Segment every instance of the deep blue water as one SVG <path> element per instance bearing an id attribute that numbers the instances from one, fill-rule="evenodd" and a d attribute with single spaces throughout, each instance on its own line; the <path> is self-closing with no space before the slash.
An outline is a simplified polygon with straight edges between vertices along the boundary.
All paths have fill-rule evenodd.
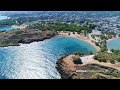
<path id="1" fill-rule="evenodd" d="M 107 44 L 108 49 L 119 49 L 120 51 L 120 38 L 118 39 L 116 39 L 109 42 Z"/>
<path id="2" fill-rule="evenodd" d="M 28 79 L 32 78 L 37 79 L 35 78 L 46 79 L 58 79 L 61 77 L 55 68 L 57 59 L 61 56 L 65 54 L 70 54 L 74 52 L 79 51 L 88 52 L 92 50 L 95 54 L 97 52 L 95 48 L 89 44 L 85 42 L 81 41 L 78 39 L 69 37 L 57 36 L 56 37 L 42 41 L 38 42 L 34 42 L 30 44 L 21 44 L 21 46 L 20 46 L 0 47 L 0 78 L 17 79 Z"/>

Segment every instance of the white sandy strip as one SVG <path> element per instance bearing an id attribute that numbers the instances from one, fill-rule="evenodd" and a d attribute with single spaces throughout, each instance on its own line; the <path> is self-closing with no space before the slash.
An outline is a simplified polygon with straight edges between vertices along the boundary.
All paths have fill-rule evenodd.
<path id="1" fill-rule="evenodd" d="M 27 27 L 28 25 L 23 24 L 19 26 L 17 25 L 13 25 L 11 26 L 19 29 L 23 29 Z"/>
<path id="2" fill-rule="evenodd" d="M 120 37 L 114 37 L 116 38 L 108 39 L 107 42 L 109 42 L 113 40 L 120 39 Z"/>
<path id="3" fill-rule="evenodd" d="M 83 63 L 87 63 L 92 61 L 94 59 L 92 59 L 94 55 L 89 55 L 85 56 L 79 58 L 81 59 Z"/>

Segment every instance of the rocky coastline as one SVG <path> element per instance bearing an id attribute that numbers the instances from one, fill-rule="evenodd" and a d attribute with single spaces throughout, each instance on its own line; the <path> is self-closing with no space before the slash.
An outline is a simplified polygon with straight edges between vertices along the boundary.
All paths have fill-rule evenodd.
<path id="1" fill-rule="evenodd" d="M 68 55 L 68 56 L 64 56 L 59 59 L 58 60 L 56 64 L 57 65 L 56 68 L 60 74 L 61 75 L 61 79 L 119 79 L 120 77 L 120 71 L 114 68 L 109 67 L 104 65 L 103 67 L 103 65 L 91 63 L 92 64 L 83 64 L 85 65 L 81 64 L 75 64 L 73 63 L 73 59 L 71 59 L 77 57 L 74 55 Z M 69 60 L 68 58 L 69 57 Z"/>
<path id="2" fill-rule="evenodd" d="M 0 35 L 0 47 L 15 46 L 19 46 L 20 44 L 18 43 L 28 44 L 32 42 L 42 41 L 46 39 L 50 39 L 52 37 L 57 35 L 57 33 L 55 31 L 51 30 L 44 30 L 44 31 L 36 29 L 32 29 L 26 30 L 27 29 L 23 30 L 13 30 L 5 32 L 1 32 Z"/>

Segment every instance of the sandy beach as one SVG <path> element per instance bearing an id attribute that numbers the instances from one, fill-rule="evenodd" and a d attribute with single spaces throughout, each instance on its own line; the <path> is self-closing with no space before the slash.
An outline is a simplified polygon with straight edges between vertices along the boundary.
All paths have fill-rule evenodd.
<path id="1" fill-rule="evenodd" d="M 115 37 L 117 38 L 108 39 L 107 42 L 109 42 L 113 40 L 120 39 L 120 37 Z"/>
<path id="2" fill-rule="evenodd" d="M 19 25 L 12 25 L 12 27 L 19 29 L 23 29 L 27 27 L 28 25 L 23 24 L 21 25 L 17 26 Z"/>
<path id="3" fill-rule="evenodd" d="M 120 39 L 120 38 L 117 34 L 117 36 L 107 40 L 107 42 L 118 39 Z"/>
<path id="4" fill-rule="evenodd" d="M 86 37 L 83 35 L 77 34 L 77 33 L 76 31 L 74 35 L 73 32 L 66 32 L 60 31 L 62 32 L 58 32 L 59 35 L 72 37 L 77 38 L 86 42 L 90 44 L 97 49 L 97 53 L 98 52 L 100 51 L 100 47 L 96 46 L 92 41 L 90 38 Z"/>

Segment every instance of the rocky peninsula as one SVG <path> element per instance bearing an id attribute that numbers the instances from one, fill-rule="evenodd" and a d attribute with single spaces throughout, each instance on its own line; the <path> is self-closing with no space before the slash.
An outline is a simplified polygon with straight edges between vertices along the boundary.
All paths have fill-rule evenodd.
<path id="1" fill-rule="evenodd" d="M 20 30 L 13 30 L 5 32 L 0 32 L 0 47 L 15 46 L 19 46 L 20 44 L 18 43 L 22 43 L 25 44 L 30 43 L 36 41 L 41 41 L 45 39 L 48 39 L 58 34 L 54 31 L 52 30 L 46 30 L 32 29 L 22 29 Z"/>
<path id="2" fill-rule="evenodd" d="M 56 64 L 57 64 L 56 68 L 60 74 L 61 75 L 61 79 L 116 79 L 120 78 L 120 70 L 119 70 L 113 66 L 111 67 L 105 64 L 103 64 L 100 62 L 96 61 L 92 61 L 80 64 L 75 64 L 74 61 L 75 58 L 79 58 L 79 56 L 77 55 L 66 55 L 68 56 L 64 56 L 59 59 Z"/>

